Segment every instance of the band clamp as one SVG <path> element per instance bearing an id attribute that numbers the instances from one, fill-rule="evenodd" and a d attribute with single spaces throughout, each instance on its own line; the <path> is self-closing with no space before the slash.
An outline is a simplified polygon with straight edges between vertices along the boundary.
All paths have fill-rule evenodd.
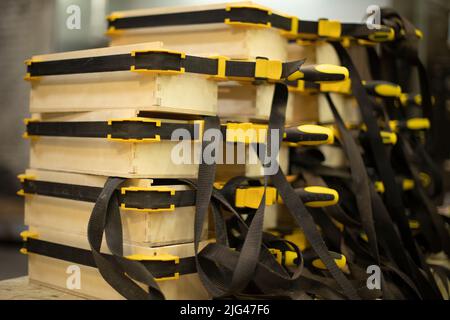
<path id="1" fill-rule="evenodd" d="M 163 254 L 151 255 L 138 254 L 134 254 L 126 256 L 127 259 L 135 261 L 146 262 L 154 262 L 158 261 L 163 262 L 173 262 L 175 265 L 179 265 L 180 261 L 180 257 L 164 253 Z M 172 276 L 162 277 L 155 277 L 155 281 L 179 280 L 180 276 L 179 272 L 175 272 Z"/>
<path id="2" fill-rule="evenodd" d="M 108 126 L 110 126 L 112 130 L 114 130 L 118 123 L 129 122 L 152 123 L 157 127 L 161 127 L 161 120 L 158 120 L 146 118 L 131 118 L 129 119 L 114 119 L 108 120 Z M 161 141 L 160 135 L 156 134 L 155 135 L 154 137 L 144 138 L 132 138 L 116 137 L 114 133 L 110 133 L 108 134 L 107 135 L 107 139 L 113 141 L 139 142 L 157 142 Z"/>
<path id="3" fill-rule="evenodd" d="M 186 58 L 186 54 L 182 52 L 170 50 L 158 49 L 153 49 L 151 50 L 134 50 L 130 52 L 131 56 L 135 58 L 135 64 L 130 66 L 130 71 L 134 72 L 149 73 L 156 73 L 154 72 L 165 74 L 181 74 L 185 73 L 185 69 L 182 65 L 182 61 Z M 161 67 L 152 67 L 151 64 L 143 67 L 136 66 L 136 62 L 140 59 L 145 60 L 145 56 L 156 56 L 154 55 L 169 56 L 175 59 L 180 61 L 176 63 L 177 67 L 170 66 L 170 68 L 167 63 L 167 68 L 161 69 Z M 145 61 L 142 61 L 142 64 L 145 65 Z"/>
<path id="4" fill-rule="evenodd" d="M 175 196 L 176 190 L 172 188 L 166 187 L 158 187 L 121 187 L 121 195 L 125 195 L 129 192 L 162 192 L 169 193 L 170 196 Z M 128 207 L 124 202 L 120 203 L 120 208 L 126 210 L 131 210 L 141 212 L 160 212 L 175 211 L 175 204 L 170 204 L 169 207 L 161 208 L 144 208 Z"/>

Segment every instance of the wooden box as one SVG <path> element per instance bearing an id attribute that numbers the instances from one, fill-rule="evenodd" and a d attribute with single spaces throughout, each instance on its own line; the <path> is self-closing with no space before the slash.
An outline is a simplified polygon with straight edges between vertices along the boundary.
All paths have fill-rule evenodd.
<path id="1" fill-rule="evenodd" d="M 179 141 L 162 140 L 158 142 L 134 142 L 109 140 L 105 138 L 91 138 L 40 136 L 30 138 L 30 168 L 107 176 L 118 176 L 132 178 L 196 178 L 198 173 L 198 165 L 201 152 L 201 145 L 200 141 L 185 142 L 191 146 L 191 163 L 183 164 L 177 164 L 172 161 L 172 149 L 178 145 Z M 129 119 L 144 115 L 138 110 L 127 109 L 129 110 L 110 110 L 90 112 L 64 113 L 50 113 L 34 114 L 33 118 L 42 121 L 107 121 L 111 119 Z M 218 164 L 217 177 L 227 176 L 227 180 L 234 175 L 261 176 L 263 171 L 260 162 L 255 163 L 235 164 Z M 283 146 L 279 156 L 281 166 L 285 172 L 288 168 L 288 148 Z M 245 159 L 250 159 L 250 153 L 255 152 L 247 145 Z M 169 119 L 162 121 L 186 123 L 187 120 Z M 224 151 L 221 155 L 225 160 L 226 155 Z"/>
<path id="2" fill-rule="evenodd" d="M 81 265 L 77 265 L 72 262 L 66 261 L 32 253 L 28 253 L 28 269 L 30 281 L 88 298 L 95 299 L 123 299 L 123 297 L 112 288 L 109 285 L 102 277 L 97 269 L 89 266 Z M 167 299 L 173 300 L 190 299 L 208 299 L 209 297 L 196 273 L 179 276 L 180 279 L 159 281 L 157 283 Z M 168 254 L 177 256 L 181 258 L 194 256 L 194 247 L 193 243 L 185 243 L 176 245 L 157 247 L 150 247 L 126 244 L 124 246 L 124 256 L 133 254 L 150 255 Z M 34 226 L 29 226 L 30 231 L 37 234 L 38 239 L 74 247 L 85 249 L 89 249 L 89 245 L 86 237 L 74 234 L 64 233 L 57 232 Z M 80 288 L 68 289 L 67 283 L 68 279 L 72 274 L 69 267 L 74 265 L 79 267 L 80 273 Z M 108 249 L 104 246 L 102 252 L 109 253 Z M 201 247 L 205 246 L 207 242 L 202 242 Z"/>
<path id="3" fill-rule="evenodd" d="M 42 76 L 31 80 L 30 112 L 67 112 L 90 111 L 105 109 L 137 109 L 149 111 L 207 115 L 215 115 L 217 111 L 217 82 L 209 80 L 205 77 L 193 74 L 164 74 L 153 72 L 116 71 L 79 74 Z M 131 45 L 85 50 L 61 53 L 33 56 L 31 61 L 45 61 L 125 54 L 141 50 L 162 49 L 162 42 L 155 42 Z"/>
<path id="4" fill-rule="evenodd" d="M 166 48 L 208 56 L 224 56 L 237 59 L 254 59 L 258 57 L 266 57 L 272 59 L 286 61 L 293 58 L 288 56 L 288 39 L 278 30 L 274 28 L 267 28 L 249 25 L 240 25 L 221 23 L 209 23 L 205 24 L 138 28 L 131 29 L 109 30 L 110 44 L 112 46 L 153 41 L 162 41 Z M 222 117 L 244 117 L 248 120 L 256 119 L 267 120 L 269 115 L 274 89 L 272 84 L 256 85 L 231 82 L 219 83 L 218 100 L 218 114 Z M 134 17 L 163 14 L 200 11 L 205 10 L 224 9 L 230 5 L 226 3 L 218 4 L 155 8 L 115 12 L 111 14 L 110 19 L 117 17 Z M 293 99 L 290 98 L 287 116 L 288 124 L 297 124 L 298 122 L 293 113 Z M 234 6 L 255 4 L 250 1 L 231 3 Z M 309 116 L 305 114 L 307 107 L 302 110 L 303 118 L 309 120 Z M 298 56 L 294 59 L 303 59 L 304 57 Z"/>
<path id="5" fill-rule="evenodd" d="M 121 215 L 125 242 L 135 244 L 149 246 L 157 246 L 192 242 L 194 238 L 194 228 L 195 206 L 190 206 L 174 207 L 174 210 L 165 210 L 150 212 L 141 210 L 121 209 Z M 46 196 L 38 194 L 25 194 L 25 224 L 56 231 L 65 232 L 86 237 L 88 221 L 95 203 L 86 201 L 81 201 L 52 196 Z M 52 171 L 28 169 L 25 176 L 32 181 L 57 183 L 87 187 L 95 187 L 102 188 L 107 178 L 103 176 L 86 175 Z M 131 179 L 124 183 L 123 187 L 139 187 L 144 188 L 151 187 L 153 182 L 151 179 Z M 167 184 L 162 187 L 179 191 L 190 189 L 185 185 L 173 185 Z M 204 228 L 204 236 L 208 235 L 206 222 Z"/>

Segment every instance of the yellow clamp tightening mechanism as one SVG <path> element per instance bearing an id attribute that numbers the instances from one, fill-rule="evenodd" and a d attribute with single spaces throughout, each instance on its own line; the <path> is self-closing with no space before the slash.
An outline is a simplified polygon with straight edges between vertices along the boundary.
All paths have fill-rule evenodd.
<path id="1" fill-rule="evenodd" d="M 302 71 L 298 70 L 289 75 L 287 79 L 288 81 L 292 81 L 306 79 L 313 82 L 330 81 L 332 82 L 337 81 L 343 81 L 349 79 L 349 72 L 347 68 L 340 66 L 328 64 L 320 64 L 317 65 L 302 66 L 301 70 Z"/>
<path id="2" fill-rule="evenodd" d="M 426 130 L 430 128 L 430 123 L 429 119 L 425 118 L 412 118 L 405 121 L 392 120 L 388 123 L 392 131 L 398 132 L 398 131 L 407 129 L 410 130 Z"/>
<path id="3" fill-rule="evenodd" d="M 296 192 L 304 202 L 305 205 L 309 207 L 324 207 L 337 204 L 339 200 L 339 195 L 336 190 L 329 188 L 317 186 L 312 186 L 299 189 Z M 264 192 L 264 186 L 253 186 L 251 187 L 242 187 L 236 189 L 235 204 L 236 208 L 248 208 L 257 209 L 262 199 Z M 270 186 L 266 188 L 265 206 L 269 206 L 278 203 L 283 203 L 282 199 L 278 195 L 276 188 Z"/>

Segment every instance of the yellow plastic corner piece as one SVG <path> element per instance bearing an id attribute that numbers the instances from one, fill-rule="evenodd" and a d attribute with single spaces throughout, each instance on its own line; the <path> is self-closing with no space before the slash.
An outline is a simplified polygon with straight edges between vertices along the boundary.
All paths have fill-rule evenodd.
<path id="1" fill-rule="evenodd" d="M 329 195 L 333 196 L 331 200 L 316 201 L 313 201 L 305 203 L 308 207 L 323 207 L 327 206 L 336 205 L 339 201 L 339 195 L 337 191 L 333 189 L 325 187 L 317 186 L 308 186 L 310 187 L 306 187 L 303 189 L 307 192 L 319 194 Z"/>
<path id="2" fill-rule="evenodd" d="M 120 18 L 123 18 L 123 14 L 119 12 L 112 12 L 111 14 L 106 17 L 107 21 L 110 21 L 111 22 L 116 20 Z"/>
<path id="3" fill-rule="evenodd" d="M 209 58 L 218 60 L 217 61 L 217 74 L 210 77 L 210 78 L 218 80 L 223 80 L 227 79 L 226 74 L 226 66 L 227 60 L 229 60 L 231 59 L 225 56 L 211 56 Z"/>
<path id="4" fill-rule="evenodd" d="M 170 255 L 172 254 L 161 253 L 161 254 L 150 255 L 140 254 L 134 254 L 126 256 L 127 259 L 135 261 L 144 261 L 148 262 L 155 261 L 174 262 L 174 264 L 179 264 L 180 260 L 179 256 Z M 155 278 L 156 281 L 160 281 L 177 280 L 180 278 L 180 274 L 177 272 L 172 275 L 174 276 L 166 277 Z"/>
<path id="5" fill-rule="evenodd" d="M 332 20 L 322 19 L 318 21 L 318 33 L 319 37 L 334 38 L 339 38 L 341 35 L 341 23 L 336 20 Z"/>
<path id="6" fill-rule="evenodd" d="M 176 191 L 175 189 L 167 187 L 159 186 L 156 186 L 152 187 L 122 187 L 121 190 L 121 194 L 124 195 L 128 192 L 166 192 L 170 194 L 171 196 L 175 195 Z M 127 207 L 125 203 L 121 203 L 119 208 L 126 210 L 131 210 L 141 212 L 163 212 L 174 211 L 175 209 L 175 205 L 170 203 L 169 207 L 161 208 L 141 208 Z"/>
<path id="7" fill-rule="evenodd" d="M 24 183 L 26 179 L 27 180 L 34 180 L 37 178 L 33 175 L 27 174 L 19 174 L 17 177 L 21 183 Z"/>
<path id="8" fill-rule="evenodd" d="M 38 80 L 41 78 L 38 76 L 30 76 L 32 75 L 28 72 L 27 72 L 23 79 L 26 81 L 31 81 Z M 28 66 L 31 66 L 32 63 L 39 62 L 38 60 L 34 59 L 28 59 L 24 61 L 24 64 Z"/>
<path id="9" fill-rule="evenodd" d="M 161 127 L 161 120 L 141 117 L 135 117 L 137 118 L 119 119 L 111 119 L 107 121 L 108 125 L 112 126 L 114 122 L 136 122 L 153 123 L 157 127 Z M 115 138 L 110 134 L 107 135 L 107 140 L 113 141 L 126 142 L 132 142 L 136 143 L 145 142 L 157 142 L 161 141 L 160 135 L 155 135 L 155 137 L 151 138 L 145 138 L 139 139 L 131 138 L 133 139 L 121 138 Z"/>
<path id="10" fill-rule="evenodd" d="M 272 27 L 270 22 L 263 23 L 259 23 L 240 21 L 231 21 L 230 18 L 225 18 L 224 23 L 230 25 L 236 26 L 251 27 L 257 27 L 268 28 Z M 254 4 L 250 4 L 252 5 L 227 5 L 225 9 L 228 13 L 234 9 L 246 8 L 264 12 L 269 16 L 273 13 L 272 12 L 271 10 L 262 6 Z"/>
<path id="11" fill-rule="evenodd" d="M 256 58 L 255 63 L 255 72 L 254 77 L 258 79 L 279 80 L 281 79 L 282 71 L 282 62 L 277 60 L 270 60 L 263 58 Z"/>
<path id="12" fill-rule="evenodd" d="M 332 252 L 330 252 L 330 253 L 334 259 L 335 262 L 339 269 L 343 270 L 345 268 L 346 264 L 346 258 L 343 254 L 339 254 Z M 314 261 L 313 259 L 312 265 L 318 269 L 325 270 L 327 269 L 324 263 L 319 259 L 315 259 Z"/>
<path id="13" fill-rule="evenodd" d="M 298 35 L 298 29 L 299 21 L 297 17 L 291 16 L 285 16 L 285 17 L 290 19 L 291 21 L 291 27 L 289 31 L 285 30 L 281 30 L 280 33 L 283 36 L 289 39 L 295 39 Z"/>
<path id="14" fill-rule="evenodd" d="M 23 241 L 25 242 L 29 239 L 27 238 L 38 238 L 38 233 L 36 232 L 34 232 L 27 230 L 20 232 L 20 235 Z"/>
<path id="15" fill-rule="evenodd" d="M 385 191 L 384 183 L 381 181 L 375 181 L 374 185 L 375 189 L 378 193 L 384 193 Z"/>
<path id="16" fill-rule="evenodd" d="M 243 123 L 226 123 L 226 142 L 239 143 L 265 143 L 266 139 L 267 131 L 268 126 L 263 124 Z"/>
<path id="17" fill-rule="evenodd" d="M 183 52 L 171 50 L 161 49 L 148 49 L 146 50 L 132 50 L 130 53 L 131 56 L 134 57 L 139 54 L 152 53 L 166 53 L 174 55 L 178 55 L 181 59 L 185 59 L 187 55 Z M 171 70 L 153 69 L 138 69 L 135 65 L 131 65 L 130 67 L 130 71 L 132 72 L 149 73 L 172 74 L 181 74 L 185 73 L 185 69 L 184 67 L 180 67 L 180 69 L 176 70 L 175 69 Z"/>
<path id="18" fill-rule="evenodd" d="M 235 202 L 235 206 L 239 208 L 248 208 L 257 209 L 262 199 L 264 192 L 264 186 L 260 186 L 256 187 L 236 188 Z M 277 201 L 277 192 L 276 188 L 272 187 L 267 187 L 266 192 L 265 205 L 268 206 L 275 204 Z"/>

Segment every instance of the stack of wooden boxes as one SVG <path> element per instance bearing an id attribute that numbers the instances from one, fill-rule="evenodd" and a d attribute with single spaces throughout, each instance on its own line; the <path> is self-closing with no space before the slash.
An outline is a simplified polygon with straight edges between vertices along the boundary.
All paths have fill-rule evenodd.
<path id="1" fill-rule="evenodd" d="M 201 75 L 189 74 L 140 73 L 127 71 L 45 76 L 29 79 L 31 84 L 30 108 L 31 118 L 27 123 L 40 122 L 106 122 L 110 125 L 125 120 L 153 121 L 153 119 L 171 123 L 193 123 L 202 116 L 220 115 L 222 121 L 267 121 L 275 85 L 232 82 L 219 82 Z M 197 178 L 198 164 L 173 164 L 170 159 L 174 141 L 155 141 L 151 142 L 121 141 L 112 137 L 102 138 L 39 136 L 30 136 L 30 168 L 20 177 L 24 185 L 25 203 L 25 222 L 30 228 L 23 236 L 85 249 L 89 249 L 86 234 L 87 226 L 94 202 L 67 197 L 32 193 L 33 187 L 41 182 L 102 188 L 108 176 L 129 178 L 122 189 L 123 193 L 136 191 L 161 192 L 176 192 L 189 189 L 186 185 L 170 183 L 163 179 Z M 142 51 L 174 50 L 200 56 L 224 56 L 236 59 L 254 59 L 260 57 L 285 61 L 309 58 L 308 63 L 322 62 L 315 60 L 314 47 L 288 46 L 288 38 L 271 28 L 261 28 L 220 23 L 199 25 L 146 28 L 126 31 L 110 29 L 111 47 L 35 56 L 28 63 L 69 59 L 128 54 Z M 125 255 L 139 254 L 149 256 L 168 254 L 182 258 L 194 255 L 193 241 L 195 206 L 186 207 L 130 208 L 123 205 L 121 211 L 124 234 Z M 68 291 L 67 283 L 69 262 L 29 252 L 29 276 L 31 280 Z M 205 299 L 209 296 L 195 273 L 158 282 L 167 299 Z M 81 265 L 81 287 L 69 292 L 87 297 L 112 299 L 123 298 L 107 284 L 95 268 Z M 287 115 L 287 124 L 297 124 L 318 120 L 316 97 L 299 94 L 294 91 L 290 94 Z M 224 181 L 235 175 L 259 177 L 263 174 L 261 165 L 218 166 L 217 179 Z M 197 7 L 153 9 L 114 13 L 108 19 L 113 20 L 118 17 L 147 15 L 219 8 L 226 8 L 226 4 Z M 288 168 L 288 147 L 283 147 L 279 155 L 282 168 L 286 173 Z M 208 225 L 204 224 L 203 240 L 208 242 Z M 268 228 L 276 223 L 268 212 Z M 270 210 L 278 210 L 276 205 Z"/>

